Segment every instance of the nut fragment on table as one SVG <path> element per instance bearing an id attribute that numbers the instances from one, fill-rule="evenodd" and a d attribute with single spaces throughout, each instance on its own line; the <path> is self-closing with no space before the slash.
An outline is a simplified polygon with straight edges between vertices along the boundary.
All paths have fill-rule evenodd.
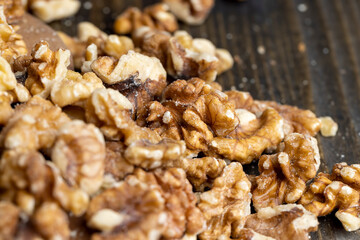
<path id="1" fill-rule="evenodd" d="M 331 213 L 334 209 L 338 209 L 335 215 L 341 222 L 346 231 L 357 231 L 360 227 L 360 208 L 359 204 L 360 196 L 360 168 L 358 164 L 348 165 L 345 163 L 337 163 L 333 168 L 332 174 L 319 173 L 300 200 L 299 203 L 303 205 L 308 210 L 319 216 L 323 216 Z"/>
<path id="2" fill-rule="evenodd" d="M 235 230 L 242 227 L 245 222 L 245 217 L 250 214 L 250 209 L 251 195 L 250 191 L 251 185 L 244 172 L 240 163 L 234 162 L 225 167 L 221 175 L 215 179 L 211 189 L 210 190 L 200 194 L 200 198 L 198 206 L 203 213 L 206 221 L 206 228 L 204 232 L 200 233 L 199 238 L 202 239 L 227 238 L 231 237 Z"/>
<path id="3" fill-rule="evenodd" d="M 151 28 L 165 31 L 170 32 L 175 32 L 178 28 L 177 20 L 173 14 L 169 12 L 169 7 L 165 4 L 158 3 L 147 7 L 142 11 L 135 7 L 131 7 L 125 10 L 122 14 L 118 16 L 114 24 L 114 31 L 119 34 L 128 34 L 143 26 L 146 26 Z"/>
<path id="4" fill-rule="evenodd" d="M 321 117 L 319 118 L 321 122 L 321 127 L 320 131 L 322 135 L 322 136 L 327 137 L 331 137 L 336 135 L 338 128 L 338 124 L 330 117 Z"/>
<path id="5" fill-rule="evenodd" d="M 62 107 L 73 104 L 79 101 L 87 99 L 92 93 L 94 91 L 99 88 L 104 88 L 102 81 L 93 72 L 89 72 L 82 75 L 74 71 L 68 70 L 66 76 L 61 80 L 55 82 L 52 87 L 50 93 L 51 101 L 58 106 Z"/>
<path id="6" fill-rule="evenodd" d="M 301 198 L 306 189 L 306 183 L 315 176 L 320 164 L 320 157 L 316 139 L 312 137 L 296 133 L 292 133 L 286 137 L 279 147 L 276 154 L 270 155 L 261 155 L 259 162 L 259 169 L 260 175 L 255 178 L 255 184 L 252 198 L 254 206 L 256 210 L 266 207 L 271 207 L 279 205 L 283 203 L 294 203 Z"/>
<path id="7" fill-rule="evenodd" d="M 274 207 L 268 207 L 260 209 L 258 213 L 247 216 L 244 227 L 233 237 L 243 239 L 241 235 L 245 235 L 249 229 L 259 234 L 274 238 L 272 239 L 283 240 L 291 239 L 298 240 L 305 240 L 309 239 L 309 232 L 317 231 L 318 223 L 317 217 L 300 205 L 294 204 L 289 204 L 287 205 L 282 205 Z M 262 240 L 267 238 L 258 238 Z M 249 238 L 254 240 L 257 238 Z"/>
<path id="8" fill-rule="evenodd" d="M 191 25 L 199 25 L 203 23 L 206 19 L 209 13 L 213 7 L 215 1 L 213 0 L 164 0 L 162 1 L 169 5 L 170 11 L 174 13 L 176 17 L 183 21 L 184 22 Z"/>
<path id="9" fill-rule="evenodd" d="M 50 148 L 54 142 L 59 128 L 64 124 L 71 120 L 63 113 L 59 107 L 55 107 L 52 103 L 37 96 L 32 98 L 25 104 L 17 106 L 14 114 L 3 129 L 0 135 L 0 146 L 6 149 L 14 149 L 18 148 L 25 149 L 43 149 Z"/>
<path id="10" fill-rule="evenodd" d="M 148 239 L 152 238 L 156 239 L 160 238 L 169 239 L 179 238 L 186 234 L 196 234 L 202 230 L 203 224 L 202 214 L 196 206 L 196 198 L 192 191 L 189 183 L 183 170 L 173 168 L 168 170 L 158 170 L 154 172 L 146 172 L 140 169 L 136 169 L 134 174 L 128 176 L 115 187 L 106 190 L 93 198 L 87 212 L 88 225 L 93 228 L 100 230 L 102 232 L 93 234 L 93 239 L 108 239 L 112 238 L 131 239 Z"/>
<path id="11" fill-rule="evenodd" d="M 29 7 L 35 15 L 45 22 L 50 22 L 56 20 L 62 19 L 74 15 L 80 8 L 81 4 L 79 0 L 30 0 L 29 3 Z"/>
<path id="12" fill-rule="evenodd" d="M 65 78 L 68 71 L 67 67 L 69 66 L 70 62 L 70 51 L 60 49 L 54 52 L 50 50 L 48 42 L 42 41 L 35 45 L 32 51 L 33 62 L 30 65 L 28 71 L 28 76 L 25 82 L 25 85 L 29 90 L 32 95 L 39 95 L 44 98 L 47 98 L 50 94 L 53 86 L 56 82 L 61 81 Z"/>
<path id="13" fill-rule="evenodd" d="M 4 13 L 4 7 L 0 5 L 0 44 L 1 56 L 7 60 L 11 65 L 16 57 L 22 56 L 27 54 L 27 48 L 22 36 L 20 34 L 16 33 L 16 31 L 12 26 L 8 24 Z"/>
<path id="14" fill-rule="evenodd" d="M 105 166 L 105 143 L 104 138 L 99 129 L 93 125 L 77 120 L 65 124 L 59 129 L 57 138 L 52 149 L 51 158 L 54 163 L 59 169 L 63 177 L 70 186 L 77 186 L 89 194 L 95 193 L 100 187 L 103 181 L 104 170 Z"/>

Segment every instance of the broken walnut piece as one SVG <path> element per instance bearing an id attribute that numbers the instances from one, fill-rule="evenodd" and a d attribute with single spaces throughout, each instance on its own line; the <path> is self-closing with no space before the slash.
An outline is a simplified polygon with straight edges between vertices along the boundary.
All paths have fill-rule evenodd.
<path id="1" fill-rule="evenodd" d="M 28 149 L 32 150 L 45 149 L 52 147 L 56 137 L 58 129 L 64 124 L 71 120 L 63 113 L 59 107 L 55 107 L 52 103 L 37 96 L 35 96 L 29 100 L 26 104 L 16 106 L 15 112 L 1 132 L 0 137 L 0 146 L 6 149 Z"/>
<path id="2" fill-rule="evenodd" d="M 210 190 L 200 194 L 200 199 L 198 205 L 199 209 L 203 212 L 206 222 L 206 227 L 204 232 L 200 233 L 199 237 L 201 240 L 219 238 L 230 238 L 235 230 L 234 227 L 242 227 L 245 222 L 245 217 L 250 214 L 250 209 L 251 195 L 250 191 L 251 185 L 244 172 L 240 163 L 234 162 L 225 167 L 221 175 L 215 179 Z"/>
<path id="3" fill-rule="evenodd" d="M 240 161 L 243 164 L 248 164 L 254 159 L 258 158 L 266 149 L 276 147 L 284 137 L 283 128 L 283 119 L 276 110 L 269 108 L 263 112 L 261 116 L 249 122 L 250 125 L 245 128 L 241 125 L 242 119 L 239 120 L 239 125 L 228 136 L 222 137 L 215 137 L 210 144 L 210 149 L 216 153 L 228 159 Z"/>
<path id="4" fill-rule="evenodd" d="M 67 67 L 69 66 L 70 62 L 70 51 L 60 49 L 54 52 L 50 50 L 48 43 L 44 41 L 42 41 L 35 45 L 32 51 L 33 62 L 30 65 L 28 71 L 28 77 L 25 82 L 25 86 L 27 87 L 32 95 L 39 95 L 44 98 L 48 98 L 51 92 L 53 85 L 57 82 L 61 81 L 65 78 L 68 71 Z"/>
<path id="5" fill-rule="evenodd" d="M 171 12 L 173 12 L 176 17 L 182 21 L 188 24 L 193 25 L 199 25 L 203 23 L 206 19 L 207 17 L 214 5 L 215 0 L 163 0 L 169 7 Z"/>
<path id="6" fill-rule="evenodd" d="M 246 217 L 246 221 L 243 229 L 240 229 L 233 238 L 246 239 L 241 237 L 249 230 L 251 230 L 258 234 L 269 237 L 273 239 L 282 240 L 292 239 L 297 240 L 305 240 L 309 239 L 309 232 L 317 231 L 318 223 L 317 217 L 300 205 L 294 204 L 289 204 L 272 207 L 261 208 L 258 213 L 252 214 Z M 248 238 L 251 239 L 258 239 L 256 238 Z M 258 238 L 261 239 L 268 239 L 266 238 Z"/>
<path id="7" fill-rule="evenodd" d="M 105 39 L 103 50 L 106 55 L 114 57 L 118 59 L 119 58 L 123 55 L 127 54 L 130 50 L 134 50 L 134 45 L 133 41 L 129 38 L 125 36 L 110 35 Z"/>
<path id="8" fill-rule="evenodd" d="M 93 43 L 88 46 L 87 47 L 85 51 L 85 58 L 81 66 L 81 72 L 83 73 L 92 72 L 91 65 L 98 57 L 98 46 Z"/>
<path id="9" fill-rule="evenodd" d="M 80 69 L 84 61 L 84 57 L 86 49 L 86 42 L 82 42 L 78 39 L 73 37 L 71 37 L 65 33 L 60 31 L 57 31 L 57 33 L 60 38 L 67 48 L 68 49 L 70 50 L 75 70 L 76 69 Z"/>
<path id="10" fill-rule="evenodd" d="M 301 198 L 306 189 L 306 183 L 315 176 L 320 164 L 320 157 L 316 139 L 307 135 L 303 135 L 298 133 L 292 133 L 285 137 L 284 141 L 280 144 L 276 154 L 270 155 L 261 155 L 259 162 L 259 169 L 260 175 L 255 178 L 255 186 L 253 186 L 252 196 L 253 204 L 256 210 L 266 207 L 271 207 L 279 205 L 283 203 L 294 203 Z"/>
<path id="11" fill-rule="evenodd" d="M 183 170 L 174 168 L 166 170 L 157 170 L 154 172 L 146 172 L 140 169 L 136 169 L 134 174 L 128 176 L 115 187 L 106 190 L 93 198 L 87 212 L 88 225 L 103 232 L 92 235 L 93 239 L 111 239 L 115 238 L 138 239 L 147 239 L 151 237 L 156 239 L 161 237 L 168 239 L 179 238 L 185 234 L 196 234 L 202 230 L 203 222 L 201 213 L 196 206 L 196 198 L 191 189 L 191 186 L 186 179 L 186 175 Z"/>
<path id="12" fill-rule="evenodd" d="M 163 139 L 163 140 L 155 144 L 149 142 L 145 140 L 141 140 L 130 144 L 125 151 L 124 156 L 127 161 L 132 164 L 139 167 L 147 169 L 152 169 L 164 166 L 172 162 L 179 161 L 180 158 L 184 156 L 186 150 L 186 146 L 184 141 L 178 141 L 170 139 Z"/>
<path id="13" fill-rule="evenodd" d="M 322 136 L 327 137 L 332 137 L 336 135 L 338 129 L 338 125 L 331 117 L 327 116 L 328 117 L 320 117 L 321 126 L 320 131 Z"/>
<path id="14" fill-rule="evenodd" d="M 54 163 L 59 169 L 63 177 L 70 186 L 76 186 L 83 190 L 90 195 L 95 193 L 100 187 L 103 181 L 104 170 L 105 166 L 105 142 L 103 136 L 98 128 L 91 124 L 86 124 L 78 119 L 65 124 L 59 129 L 56 140 L 52 149 L 51 158 Z"/>
<path id="15" fill-rule="evenodd" d="M 22 2 L 22 0 L 0 0 L 0 5 L 4 6 L 4 13 L 6 17 L 7 22 L 10 24 L 16 23 L 20 20 L 21 20 L 25 12 L 24 9 Z"/>
<path id="16" fill-rule="evenodd" d="M 38 233 L 40 233 L 44 238 L 49 239 L 69 239 L 70 235 L 69 220 L 67 215 L 56 203 L 52 202 L 44 202 L 35 212 L 31 219 Z"/>
<path id="17" fill-rule="evenodd" d="M 247 92 L 235 91 L 224 92 L 229 96 L 229 101 L 235 104 L 235 109 L 245 109 L 253 113 L 257 116 L 260 116 L 266 109 L 270 108 L 274 108 L 284 119 L 284 132 L 285 136 L 294 132 L 303 134 L 307 134 L 311 136 L 316 135 L 319 130 L 321 125 L 320 121 L 312 111 L 300 109 L 294 106 L 282 105 L 272 101 L 258 101 L 253 99 L 251 95 Z"/>
<path id="18" fill-rule="evenodd" d="M 201 158 L 182 158 L 177 160 L 170 163 L 172 167 L 176 167 L 181 168 L 186 172 L 188 179 L 193 186 L 196 191 L 200 192 L 204 192 L 206 188 L 211 187 L 215 179 L 221 175 L 223 171 L 227 164 L 224 160 L 219 159 L 212 157 L 205 157 Z"/>
<path id="19" fill-rule="evenodd" d="M 56 0 L 29 0 L 29 7 L 35 15 L 45 22 L 50 22 L 56 20 L 62 19 L 74 15 L 79 9 L 81 5 L 80 1 L 78 0 L 60 0 L 62 1 Z"/>
<path id="20" fill-rule="evenodd" d="M 27 54 L 27 50 L 26 45 L 23 39 L 22 35 L 18 34 L 11 24 L 10 26 L 7 22 L 6 18 L 4 14 L 4 7 L 0 5 L 0 44 L 1 56 L 5 59 L 11 64 L 13 63 L 15 58 L 22 56 Z"/>
<path id="21" fill-rule="evenodd" d="M 153 57 L 149 57 L 133 51 L 129 51 L 126 55 L 124 55 L 118 60 L 108 57 L 101 57 L 94 61 L 91 65 L 92 70 L 110 87 L 119 91 L 127 97 L 133 104 L 135 112 L 142 109 L 146 103 L 152 101 L 156 97 L 160 97 L 164 88 L 166 87 L 166 72 L 159 60 Z"/>
<path id="22" fill-rule="evenodd" d="M 10 202 L 6 201 L 0 201 L 0 239 L 5 239 L 3 240 L 9 239 L 13 239 L 15 235 L 18 226 L 20 211 L 15 205 Z"/>
<path id="23" fill-rule="evenodd" d="M 94 91 L 99 88 L 104 88 L 102 81 L 93 72 L 89 72 L 82 75 L 74 71 L 68 70 L 65 78 L 54 83 L 51 89 L 50 97 L 52 102 L 58 106 L 62 107 L 73 104 L 79 101 L 87 99 L 92 93 Z"/>
<path id="24" fill-rule="evenodd" d="M 178 28 L 177 20 L 173 14 L 169 12 L 169 7 L 165 4 L 158 3 L 147 7 L 142 11 L 135 7 L 131 7 L 127 9 L 120 15 L 116 18 L 114 25 L 114 31 L 119 34 L 128 34 L 143 26 L 151 27 L 149 28 L 154 29 L 170 32 L 175 32 Z"/>

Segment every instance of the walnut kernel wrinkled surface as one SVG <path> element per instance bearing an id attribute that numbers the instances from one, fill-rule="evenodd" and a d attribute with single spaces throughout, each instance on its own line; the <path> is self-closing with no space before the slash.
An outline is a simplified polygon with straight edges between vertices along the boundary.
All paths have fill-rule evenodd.
<path id="1" fill-rule="evenodd" d="M 305 136 L 297 133 L 293 133 L 288 135 L 280 145 L 277 153 L 272 155 L 261 155 L 259 162 L 259 169 L 260 175 L 256 177 L 256 184 L 252 198 L 255 209 L 260 209 L 266 207 L 271 207 L 285 203 L 293 203 L 300 199 L 306 188 L 306 183 L 315 176 L 320 164 L 320 157 L 316 139 L 309 136 Z"/>
<path id="2" fill-rule="evenodd" d="M 163 30 L 169 32 L 175 32 L 178 28 L 177 20 L 173 14 L 169 12 L 169 7 L 165 4 L 158 3 L 147 7 L 142 11 L 135 7 L 131 7 L 125 10 L 122 14 L 118 16 L 114 24 L 114 31 L 119 34 L 128 34 L 143 26 L 149 27 L 153 29 Z"/>
<path id="3" fill-rule="evenodd" d="M 215 179 L 211 189 L 210 190 L 200 194 L 200 198 L 198 206 L 203 213 L 206 221 L 206 230 L 199 235 L 200 239 L 205 239 L 224 238 L 232 236 L 233 232 L 235 231 L 234 227 L 242 227 L 245 222 L 245 217 L 250 214 L 250 209 L 251 195 L 250 191 L 251 185 L 244 172 L 240 163 L 236 163 L 234 162 L 225 167 L 221 175 Z"/>
<path id="4" fill-rule="evenodd" d="M 195 234 L 203 229 L 202 214 L 196 206 L 196 199 L 191 190 L 191 185 L 187 182 L 185 173 L 180 169 L 173 168 L 168 170 L 158 170 L 152 173 L 148 173 L 139 169 L 135 170 L 134 174 L 127 176 L 123 182 L 119 183 L 117 187 L 111 188 L 106 190 L 92 199 L 87 214 L 88 223 L 90 227 L 97 229 L 102 230 L 102 233 L 95 233 L 92 239 L 112 239 L 116 238 L 137 239 L 145 239 L 152 238 L 157 239 L 161 237 L 166 239 L 179 238 L 186 233 L 191 234 Z M 107 221 L 100 216 L 106 216 Z"/>
<path id="5" fill-rule="evenodd" d="M 105 164 L 105 142 L 100 130 L 93 125 L 85 123 L 81 121 L 72 121 L 63 125 L 59 130 L 51 155 L 52 160 L 59 169 L 64 178 L 70 186 L 77 186 L 89 194 L 95 193 L 101 186 L 103 179 Z"/>

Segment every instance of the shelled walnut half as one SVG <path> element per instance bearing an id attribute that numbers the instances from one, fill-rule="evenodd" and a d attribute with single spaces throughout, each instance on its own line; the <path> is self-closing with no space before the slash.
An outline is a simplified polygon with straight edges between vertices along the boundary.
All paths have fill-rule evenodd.
<path id="1" fill-rule="evenodd" d="M 259 162 L 259 169 L 260 175 L 255 178 L 255 184 L 252 197 L 254 206 L 256 210 L 266 207 L 271 207 L 285 203 L 294 203 L 301 198 L 306 189 L 306 183 L 315 176 L 320 164 L 320 157 L 316 139 L 309 136 L 296 133 L 292 133 L 285 138 L 278 148 L 277 153 L 272 155 L 261 155 Z"/>

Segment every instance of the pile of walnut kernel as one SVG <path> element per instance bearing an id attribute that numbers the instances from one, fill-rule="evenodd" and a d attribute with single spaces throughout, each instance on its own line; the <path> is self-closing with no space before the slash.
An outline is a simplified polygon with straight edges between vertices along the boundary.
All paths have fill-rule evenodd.
<path id="1" fill-rule="evenodd" d="M 315 135 L 320 131 L 325 136 L 335 136 L 338 125 L 329 117 L 317 118 L 313 112 L 273 102 L 254 100 L 249 93 L 238 91 L 223 91 L 215 81 L 217 75 L 231 68 L 234 61 L 227 50 L 217 48 L 208 40 L 194 38 L 184 31 L 178 31 L 177 18 L 190 24 L 201 24 L 213 6 L 212 0 L 168 0 L 145 9 L 129 8 L 116 19 L 115 33 L 131 35 L 108 35 L 87 21 L 80 24 L 77 38 L 58 33 L 70 50 L 51 51 L 47 42 L 38 42 L 29 54 L 21 35 L 17 34 L 17 27 L 8 24 L 7 20 L 19 18 L 18 0 L 4 2 L 5 10 L 0 8 L 0 239 L 243 239 L 308 239 L 309 232 L 317 230 L 317 216 L 323 216 L 337 209 L 336 215 L 348 232 L 360 229 L 360 165 L 335 164 L 332 173 L 317 173 L 320 163 L 319 151 Z M 259 176 L 246 175 L 241 166 L 259 160 Z M 30 8 L 46 4 L 56 4 L 54 0 L 29 0 Z M 77 72 L 68 69 L 72 58 Z M 251 204 L 255 207 L 256 213 L 251 213 Z M 168 76 L 178 80 L 170 82 Z"/>

